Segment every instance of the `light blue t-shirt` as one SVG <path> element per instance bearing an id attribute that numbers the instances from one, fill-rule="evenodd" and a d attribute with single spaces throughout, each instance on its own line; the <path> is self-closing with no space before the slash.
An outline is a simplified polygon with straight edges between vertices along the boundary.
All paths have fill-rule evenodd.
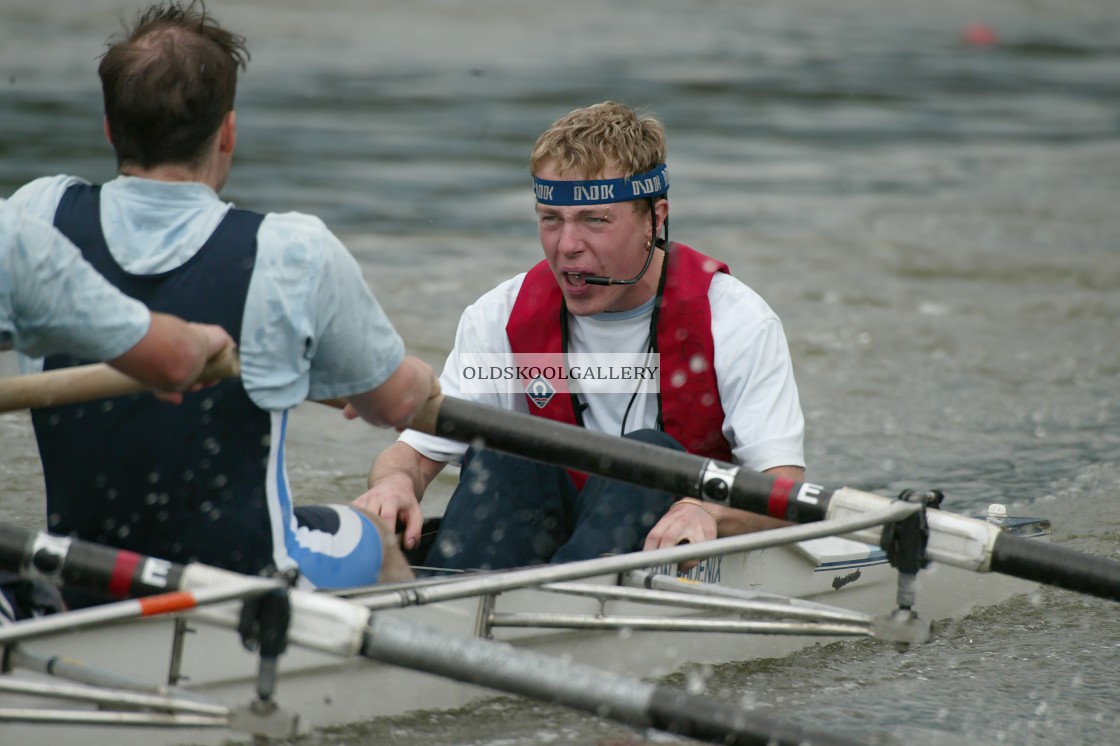
<path id="1" fill-rule="evenodd" d="M 259 228 L 256 266 L 248 288 L 239 349 L 243 382 L 250 397 L 260 408 L 276 411 L 292 408 L 306 399 L 331 399 L 366 392 L 384 383 L 400 364 L 405 354 L 403 342 L 365 282 L 360 267 L 341 242 L 317 217 L 299 213 L 268 213 Z M 139 275 L 161 273 L 177 268 L 194 256 L 232 207 L 207 186 L 196 182 L 167 182 L 123 176 L 104 184 L 101 191 L 101 225 L 110 253 L 126 272 Z M 69 186 L 85 181 L 68 175 L 38 178 L 17 191 L 10 200 L 52 222 L 61 197 Z"/>
<path id="2" fill-rule="evenodd" d="M 40 356 L 64 352 L 84 358 L 102 361 L 119 357 L 141 340 L 149 328 L 150 314 L 143 304 L 126 296 L 106 280 L 83 259 L 76 247 L 50 224 L 8 202 L 0 199 L 0 350 L 15 349 L 29 355 Z"/>

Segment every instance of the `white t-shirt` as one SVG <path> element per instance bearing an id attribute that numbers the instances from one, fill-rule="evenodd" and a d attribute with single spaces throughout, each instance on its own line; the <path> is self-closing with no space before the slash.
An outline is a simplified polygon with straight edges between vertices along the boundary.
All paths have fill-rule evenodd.
<path id="1" fill-rule="evenodd" d="M 257 234 L 257 259 L 247 293 L 239 348 L 244 386 L 256 405 L 275 412 L 293 407 L 306 399 L 331 399 L 370 391 L 388 379 L 404 357 L 404 343 L 369 289 L 354 258 L 319 218 L 301 213 L 266 214 Z M 123 176 L 106 183 L 101 189 L 100 208 L 103 234 L 113 257 L 127 272 L 140 275 L 160 273 L 177 268 L 195 255 L 232 207 L 206 185 L 194 182 L 167 182 Z M 18 190 L 10 199 L 51 223 L 65 189 L 84 180 L 69 175 L 37 179 Z M 41 361 L 22 360 L 24 372 L 41 369 Z"/>
<path id="2" fill-rule="evenodd" d="M 725 416 L 723 434 L 732 447 L 734 462 L 759 471 L 782 465 L 804 466 L 803 440 L 804 422 L 788 347 L 780 320 L 760 296 L 740 281 L 724 273 L 716 273 L 709 288 L 715 368 L 719 393 Z M 455 342 L 439 380 L 443 394 L 523 413 L 530 411 L 524 393 L 498 389 L 485 393 L 464 393 L 459 355 L 465 353 L 512 354 L 505 328 L 525 275 L 521 274 L 495 287 L 466 309 L 460 319 Z M 653 303 L 649 302 L 636 310 L 585 317 L 569 316 L 569 353 L 610 352 L 639 353 L 647 348 Z M 597 394 L 584 397 L 588 408 L 583 414 L 585 426 L 592 430 L 614 434 L 655 426 L 657 412 L 656 395 L 643 393 L 634 398 L 623 429 L 622 419 L 631 400 L 631 394 Z M 468 445 L 407 429 L 399 438 L 430 459 L 443 462 L 460 461 Z"/>
<path id="3" fill-rule="evenodd" d="M 15 349 L 30 355 L 45 355 L 63 352 L 99 361 L 114 359 L 125 353 L 143 338 L 150 326 L 150 314 L 143 304 L 128 297 L 107 281 L 82 258 L 77 248 L 50 224 L 20 209 L 14 204 L 0 200 L 0 350 Z"/>

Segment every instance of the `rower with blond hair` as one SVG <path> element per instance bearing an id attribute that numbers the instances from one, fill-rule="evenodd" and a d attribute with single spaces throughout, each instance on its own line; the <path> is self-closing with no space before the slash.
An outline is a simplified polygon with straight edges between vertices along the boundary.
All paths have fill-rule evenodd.
<path id="1" fill-rule="evenodd" d="M 445 394 L 723 460 L 798 481 L 804 476 L 803 421 L 790 356 L 780 320 L 760 296 L 732 275 L 725 263 L 668 239 L 669 191 L 665 131 L 659 120 L 610 101 L 575 110 L 555 122 L 537 140 L 530 161 L 543 261 L 485 294 L 465 311 L 439 383 Z M 418 499 L 447 462 L 462 462 L 462 473 L 425 564 L 442 569 L 497 568 L 572 560 L 698 541 L 780 525 L 780 521 L 599 477 L 592 477 L 409 430 L 375 460 L 368 479 L 369 489 L 354 502 L 387 520 L 404 522 L 406 548 L 418 542 L 423 519 Z"/>

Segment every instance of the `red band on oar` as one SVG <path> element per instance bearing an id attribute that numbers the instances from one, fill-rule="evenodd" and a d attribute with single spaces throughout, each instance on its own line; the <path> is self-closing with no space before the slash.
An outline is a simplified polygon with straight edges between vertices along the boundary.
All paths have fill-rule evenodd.
<path id="1" fill-rule="evenodd" d="M 786 519 L 787 517 L 789 495 L 794 485 L 797 484 L 794 480 L 784 477 L 775 477 L 768 499 L 767 512 L 772 517 Z"/>
<path id="2" fill-rule="evenodd" d="M 189 592 L 177 591 L 139 599 L 140 606 L 143 616 L 149 616 L 185 610 L 194 608 L 197 604 L 194 594 Z"/>
<path id="3" fill-rule="evenodd" d="M 114 564 L 108 587 L 108 592 L 112 597 L 120 599 L 128 598 L 134 571 L 142 559 L 141 555 L 125 550 L 121 550 L 116 553 Z"/>

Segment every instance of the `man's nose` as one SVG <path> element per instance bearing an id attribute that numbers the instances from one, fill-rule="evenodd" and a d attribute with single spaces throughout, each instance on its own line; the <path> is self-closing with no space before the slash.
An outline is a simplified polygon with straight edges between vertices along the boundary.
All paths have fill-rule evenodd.
<path id="1" fill-rule="evenodd" d="M 583 241 L 581 231 L 579 225 L 574 221 L 564 221 L 561 226 L 557 242 L 557 249 L 562 253 L 568 255 L 577 254 L 583 250 Z"/>

